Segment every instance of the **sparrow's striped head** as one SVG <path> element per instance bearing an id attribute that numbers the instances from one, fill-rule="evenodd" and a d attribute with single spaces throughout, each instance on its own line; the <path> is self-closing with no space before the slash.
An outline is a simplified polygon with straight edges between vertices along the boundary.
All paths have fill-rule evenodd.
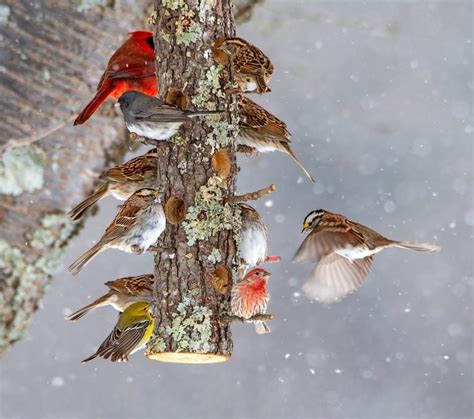
<path id="1" fill-rule="evenodd" d="M 325 214 L 325 210 L 321 209 L 311 211 L 304 219 L 302 232 L 304 232 L 311 229 L 312 231 L 317 226 L 319 222 Z"/>

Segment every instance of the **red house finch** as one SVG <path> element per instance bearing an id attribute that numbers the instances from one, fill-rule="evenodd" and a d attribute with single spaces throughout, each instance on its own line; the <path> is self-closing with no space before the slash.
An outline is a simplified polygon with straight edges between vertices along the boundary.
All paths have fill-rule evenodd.
<path id="1" fill-rule="evenodd" d="M 117 99 L 125 92 L 131 90 L 135 90 L 152 95 L 157 95 L 157 87 L 155 61 L 154 52 L 153 33 L 142 31 L 130 32 L 130 38 L 114 53 L 110 59 L 98 85 L 96 94 L 89 104 L 83 109 L 74 122 L 74 125 L 84 124 L 97 109 L 109 96 Z"/>
<path id="2" fill-rule="evenodd" d="M 241 317 L 245 319 L 249 319 L 258 314 L 265 314 L 270 297 L 266 289 L 267 281 L 271 278 L 271 274 L 263 268 L 256 268 L 248 273 L 243 280 L 233 286 L 231 293 L 231 308 L 234 315 Z M 270 333 L 270 327 L 263 321 L 251 321 L 255 324 L 256 334 Z"/>

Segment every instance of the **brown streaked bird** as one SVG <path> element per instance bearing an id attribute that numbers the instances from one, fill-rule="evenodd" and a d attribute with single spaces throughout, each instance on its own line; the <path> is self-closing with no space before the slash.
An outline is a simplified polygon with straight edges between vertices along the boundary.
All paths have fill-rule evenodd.
<path id="1" fill-rule="evenodd" d="M 156 189 L 152 189 L 145 188 L 137 191 L 128 199 L 124 202 L 115 218 L 96 245 L 95 245 L 81 256 L 69 266 L 70 272 L 74 275 L 78 274 L 96 255 L 110 248 L 114 248 L 119 249 L 128 253 L 141 253 L 146 251 L 150 247 L 155 244 L 157 240 L 166 227 L 166 221 L 164 211 L 160 201 L 160 191 Z"/>
<path id="2" fill-rule="evenodd" d="M 120 314 L 117 323 L 112 331 L 103 342 L 95 353 L 82 361 L 82 363 L 86 363 L 98 357 L 109 359 L 113 362 L 124 362 L 128 361 L 128 356 L 144 348 L 151 337 L 154 327 L 154 320 L 150 311 L 150 304 L 144 301 L 140 301 L 131 305 Z"/>
<path id="3" fill-rule="evenodd" d="M 395 247 L 427 252 L 433 252 L 441 250 L 438 246 L 430 244 L 391 240 L 384 237 L 375 231 L 361 224 L 349 220 L 344 216 L 321 209 L 310 212 L 304 219 L 303 230 L 309 233 L 297 251 L 293 261 L 309 261 L 316 264 L 303 288 L 308 297 L 324 303 L 336 302 L 357 289 L 361 286 L 371 267 L 375 254 L 386 248 Z"/>
<path id="4" fill-rule="evenodd" d="M 93 193 L 69 212 L 70 217 L 75 221 L 79 220 L 89 208 L 103 198 L 111 195 L 117 199 L 122 201 L 127 199 L 137 190 L 143 188 L 150 188 L 156 183 L 157 173 L 157 160 L 158 154 L 156 149 L 153 149 L 144 155 L 132 159 L 120 165 L 114 167 L 102 173 L 99 177 L 104 183 Z"/>
<path id="5" fill-rule="evenodd" d="M 215 61 L 224 66 L 231 65 L 234 78 L 241 92 L 246 93 L 263 93 L 271 91 L 269 84 L 271 80 L 273 72 L 273 65 L 270 60 L 260 49 L 241 38 L 218 38 L 214 44 L 213 49 L 213 53 Z"/>
<path id="6" fill-rule="evenodd" d="M 151 302 L 153 295 L 154 274 L 145 274 L 140 276 L 126 277 L 104 283 L 110 289 L 107 293 L 89 304 L 83 307 L 66 317 L 67 320 L 76 321 L 80 319 L 90 311 L 100 307 L 111 306 L 118 311 L 122 312 L 133 303 L 140 301 L 144 301 Z"/>
<path id="7" fill-rule="evenodd" d="M 244 96 L 241 96 L 239 104 L 240 110 L 240 131 L 238 139 L 238 143 L 255 149 L 259 152 L 268 152 L 279 151 L 289 155 L 311 181 L 316 182 L 296 156 L 290 146 L 291 136 L 285 123 L 251 100 Z"/>

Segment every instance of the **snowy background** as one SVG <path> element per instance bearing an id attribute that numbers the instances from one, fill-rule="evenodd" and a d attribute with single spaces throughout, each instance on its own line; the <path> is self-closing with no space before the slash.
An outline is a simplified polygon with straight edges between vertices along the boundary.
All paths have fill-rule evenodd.
<path id="1" fill-rule="evenodd" d="M 77 324 L 66 323 L 63 316 L 106 291 L 101 283 L 118 277 L 149 272 L 152 268 L 152 257 L 136 257 L 111 251 L 98 257 L 78 279 L 67 273 L 65 267 L 96 240 L 110 221 L 116 203 L 111 198 L 101 205 L 98 217 L 90 219 L 48 292 L 29 329 L 28 336 L 0 361 L 1 418 L 330 418 L 472 417 L 472 305 L 474 212 L 472 182 L 473 91 L 472 34 L 473 5 L 471 1 L 325 1 L 267 0 L 250 22 L 239 27 L 238 34 L 256 44 L 272 58 L 276 69 L 270 94 L 255 99 L 285 121 L 293 134 L 295 151 L 319 182 L 312 186 L 287 156 L 275 154 L 240 160 L 239 190 L 245 192 L 276 182 L 279 191 L 256 204 L 269 227 L 271 253 L 283 255 L 283 263 L 269 266 L 272 273 L 270 311 L 276 314 L 271 335 L 256 336 L 252 326 L 234 325 L 234 354 L 230 362 L 218 365 L 194 366 L 153 363 L 137 353 L 128 364 L 117 365 L 101 360 L 82 366 L 79 361 L 94 351 L 115 323 L 116 313 L 109 309 L 96 310 Z M 423 254 L 395 249 L 380 253 L 363 288 L 338 304 L 329 307 L 308 301 L 299 290 L 309 266 L 288 263 L 301 240 L 301 221 L 308 211 L 319 208 L 340 212 L 393 238 L 434 242 L 443 246 L 440 254 Z"/>

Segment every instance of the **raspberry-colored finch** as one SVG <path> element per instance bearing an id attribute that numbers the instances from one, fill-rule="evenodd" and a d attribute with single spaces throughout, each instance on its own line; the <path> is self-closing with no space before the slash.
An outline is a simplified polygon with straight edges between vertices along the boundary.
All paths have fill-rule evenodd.
<path id="1" fill-rule="evenodd" d="M 249 272 L 242 281 L 234 285 L 231 291 L 231 305 L 232 313 L 237 316 L 245 319 L 249 319 L 258 314 L 265 314 L 270 297 L 266 287 L 268 281 L 271 277 L 271 274 L 263 268 L 256 268 Z M 255 325 L 256 334 L 270 333 L 270 327 L 263 321 L 256 320 L 252 321 Z"/>
<path id="2" fill-rule="evenodd" d="M 154 320 L 150 312 L 150 303 L 141 301 L 143 302 L 137 302 L 128 307 L 124 312 L 120 314 L 117 324 L 95 353 L 81 362 L 86 363 L 98 357 L 109 359 L 113 362 L 124 362 L 128 361 L 128 356 L 145 347 L 153 332 L 154 326 Z"/>
<path id="3" fill-rule="evenodd" d="M 114 53 L 110 59 L 98 85 L 96 94 L 87 106 L 83 109 L 74 122 L 74 125 L 79 125 L 85 123 L 104 101 L 109 97 L 117 99 L 125 92 L 131 90 L 136 90 L 151 95 L 157 95 L 157 84 L 154 51 L 153 32 L 138 31 L 130 33 L 130 38 Z"/>

